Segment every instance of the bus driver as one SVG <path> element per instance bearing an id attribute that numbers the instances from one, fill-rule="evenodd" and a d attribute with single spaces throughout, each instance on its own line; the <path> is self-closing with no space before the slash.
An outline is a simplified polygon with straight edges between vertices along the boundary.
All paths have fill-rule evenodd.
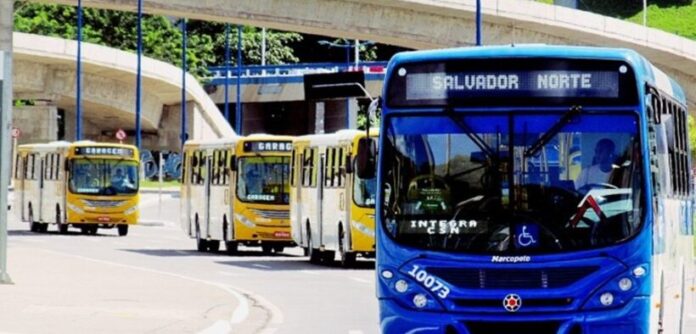
<path id="1" fill-rule="evenodd" d="M 585 186 L 595 184 L 603 184 L 608 182 L 611 173 L 613 169 L 613 165 L 615 145 L 613 141 L 607 138 L 603 138 L 597 142 L 591 166 L 582 170 L 575 183 L 576 189 L 579 189 Z"/>

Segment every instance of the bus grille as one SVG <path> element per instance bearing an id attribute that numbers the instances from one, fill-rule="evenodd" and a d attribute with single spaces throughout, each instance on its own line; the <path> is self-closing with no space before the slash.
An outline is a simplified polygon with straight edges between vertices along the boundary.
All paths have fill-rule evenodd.
<path id="1" fill-rule="evenodd" d="M 256 215 L 263 218 L 270 219 L 289 219 L 289 210 L 266 210 L 252 209 L 251 211 Z"/>
<path id="2" fill-rule="evenodd" d="M 122 205 L 126 202 L 124 201 L 119 201 L 99 200 L 83 200 L 85 204 L 86 205 L 92 207 L 98 208 L 117 207 Z"/>
<path id="3" fill-rule="evenodd" d="M 554 268 L 526 269 L 486 269 L 464 268 L 434 268 L 428 269 L 431 273 L 450 283 L 460 288 L 473 289 L 495 289 L 518 288 L 559 288 L 568 286 L 578 281 L 599 269 L 595 266 L 586 266 L 584 267 Z"/>

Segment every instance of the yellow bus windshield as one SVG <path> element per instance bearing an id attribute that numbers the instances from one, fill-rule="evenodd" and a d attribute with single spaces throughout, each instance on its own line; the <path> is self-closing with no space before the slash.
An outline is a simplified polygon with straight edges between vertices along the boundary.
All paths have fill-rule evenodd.
<path id="1" fill-rule="evenodd" d="M 258 156 L 256 157 L 240 157 L 238 165 L 237 196 L 241 201 L 245 202 L 275 204 L 289 204 L 289 157 L 285 156 Z"/>
<path id="2" fill-rule="evenodd" d="M 69 183 L 70 192 L 77 194 L 96 195 L 122 195 L 137 194 L 139 182 L 138 175 L 138 165 L 136 161 L 120 159 L 110 159 L 90 158 L 84 157 L 71 160 Z"/>

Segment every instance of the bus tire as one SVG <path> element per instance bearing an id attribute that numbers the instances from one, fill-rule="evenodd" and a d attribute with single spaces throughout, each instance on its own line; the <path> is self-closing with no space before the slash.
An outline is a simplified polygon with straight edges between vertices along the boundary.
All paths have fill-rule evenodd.
<path id="1" fill-rule="evenodd" d="M 33 212 L 31 204 L 30 204 L 28 208 L 28 221 L 30 225 L 30 231 L 32 232 L 39 233 L 40 229 L 39 224 L 34 221 Z"/>
<path id="2" fill-rule="evenodd" d="M 197 251 L 202 252 L 206 252 L 208 248 L 207 241 L 207 240 L 201 238 L 200 233 L 200 229 L 198 223 L 198 219 L 196 219 L 195 235 L 197 247 Z"/>
<path id="3" fill-rule="evenodd" d="M 314 264 L 321 262 L 321 254 L 318 249 L 315 249 L 313 243 L 309 226 L 307 226 L 307 234 L 308 254 L 310 263 L 316 263 Z"/>
<path id="4" fill-rule="evenodd" d="M 226 252 L 231 255 L 234 254 L 236 254 L 238 250 L 238 243 L 235 241 L 226 241 L 225 244 Z"/>
<path id="5" fill-rule="evenodd" d="M 129 226 L 130 225 L 125 224 L 121 224 L 117 226 L 118 234 L 120 236 L 125 236 L 128 234 Z"/>
<path id="6" fill-rule="evenodd" d="M 59 234 L 67 234 L 68 230 L 68 224 L 64 224 L 61 215 L 60 207 L 58 205 L 56 208 L 56 219 L 57 229 Z"/>
<path id="7" fill-rule="evenodd" d="M 262 252 L 265 254 L 271 254 L 273 251 L 273 246 L 264 244 L 262 244 Z"/>
<path id="8" fill-rule="evenodd" d="M 209 252 L 218 252 L 220 247 L 220 241 L 218 240 L 211 240 L 207 242 L 207 247 Z"/>
<path id="9" fill-rule="evenodd" d="M 278 246 L 273 246 L 273 252 L 277 254 L 283 252 L 285 247 L 283 246 L 282 246 L 276 245 Z"/>
<path id="10" fill-rule="evenodd" d="M 347 244 L 345 236 L 346 234 L 343 228 L 343 224 L 339 224 L 339 247 L 340 263 L 342 267 L 346 268 L 350 268 L 355 265 L 356 257 L 356 253 L 350 252 L 347 248 Z"/>

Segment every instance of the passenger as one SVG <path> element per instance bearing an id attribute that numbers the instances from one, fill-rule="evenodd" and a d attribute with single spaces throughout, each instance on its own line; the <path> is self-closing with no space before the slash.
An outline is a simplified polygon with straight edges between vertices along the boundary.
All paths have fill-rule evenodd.
<path id="1" fill-rule="evenodd" d="M 597 142 L 591 166 L 582 170 L 575 183 L 576 189 L 579 189 L 585 186 L 593 184 L 603 184 L 608 182 L 611 173 L 613 169 L 613 163 L 615 156 L 615 145 L 613 141 L 607 138 L 603 138 Z"/>

